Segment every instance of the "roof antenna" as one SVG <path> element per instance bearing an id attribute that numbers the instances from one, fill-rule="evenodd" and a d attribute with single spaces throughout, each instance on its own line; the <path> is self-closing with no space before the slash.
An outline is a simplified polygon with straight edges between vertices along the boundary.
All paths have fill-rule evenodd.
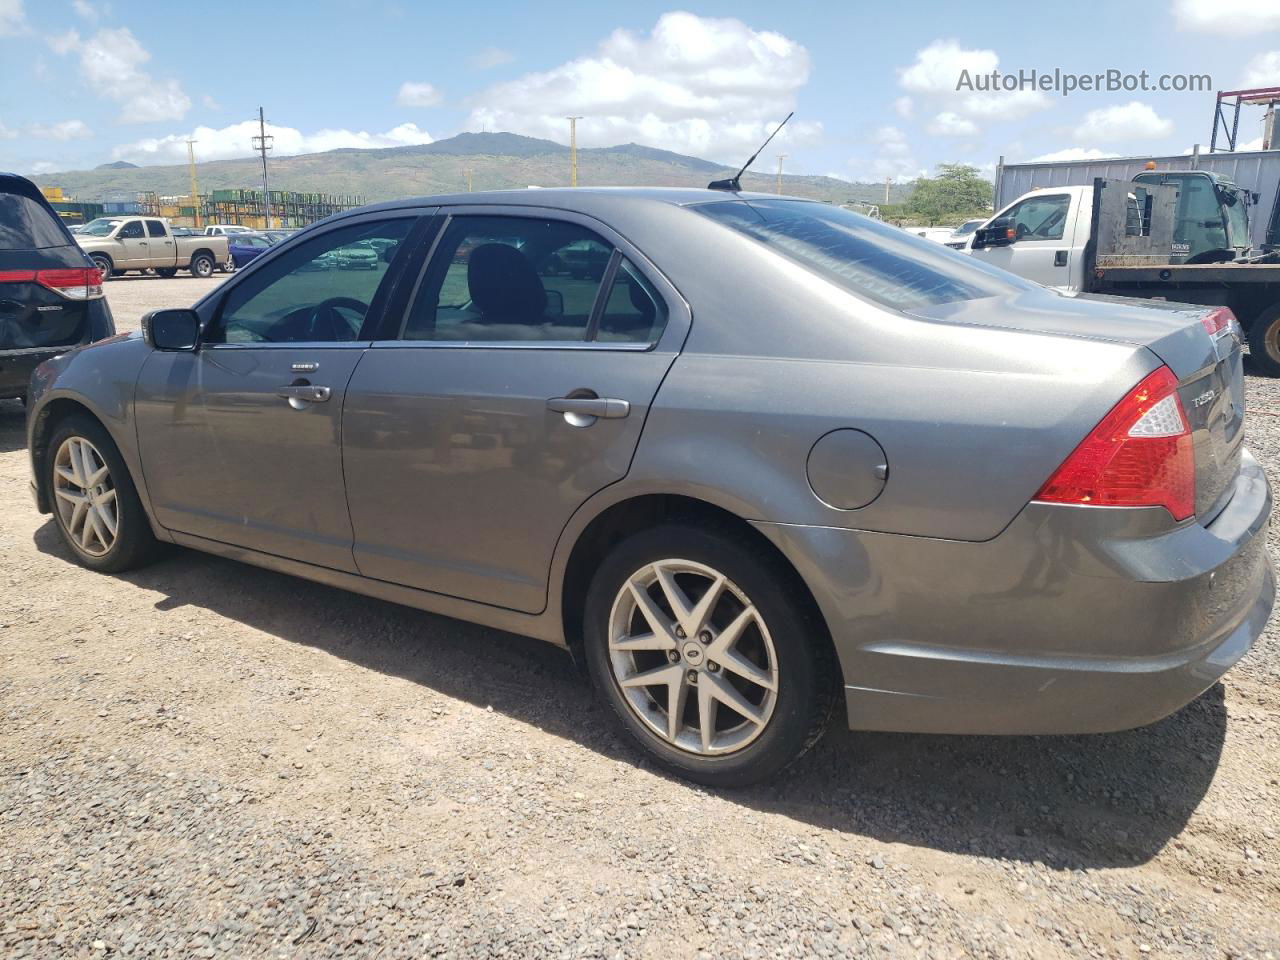
<path id="1" fill-rule="evenodd" d="M 758 156 L 794 114 L 793 110 L 787 116 L 770 135 L 761 146 L 732 178 L 713 181 L 708 185 L 708 189 L 735 192 L 741 191 L 740 177 L 751 165 Z"/>

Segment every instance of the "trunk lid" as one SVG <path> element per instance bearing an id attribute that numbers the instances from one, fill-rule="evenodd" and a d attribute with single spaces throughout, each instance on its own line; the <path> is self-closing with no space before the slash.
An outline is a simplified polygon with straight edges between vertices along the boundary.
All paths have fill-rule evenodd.
<path id="1" fill-rule="evenodd" d="M 84 257 L 77 246 L 26 251 L 0 250 L 0 351 L 52 347 L 79 344 L 85 335 L 89 316 L 88 301 L 67 298 L 27 277 L 39 270 L 82 268 L 86 265 Z"/>
<path id="2" fill-rule="evenodd" d="M 1225 504 L 1231 483 L 1240 467 L 1243 436 L 1244 396 L 1242 338 L 1234 321 L 1212 336 L 1201 320 L 1218 308 L 1099 295 L 1066 296 L 1046 289 L 1026 290 L 1008 298 L 961 301 L 911 311 L 911 315 L 935 321 L 1022 330 L 1033 333 L 1123 342 L 1146 348 L 1173 371 L 1179 382 L 1179 396 L 1192 433 L 1196 468 L 1196 516 L 1207 524 Z"/>

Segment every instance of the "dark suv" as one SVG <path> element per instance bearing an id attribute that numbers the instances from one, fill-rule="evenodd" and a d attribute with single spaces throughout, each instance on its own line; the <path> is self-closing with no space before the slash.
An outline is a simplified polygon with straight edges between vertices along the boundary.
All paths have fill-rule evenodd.
<path id="1" fill-rule="evenodd" d="M 66 351 L 69 347 L 106 338 L 115 333 L 112 315 L 103 294 L 101 276 L 36 186 L 24 177 L 0 172 L 0 399 L 26 397 L 31 371 L 44 360 Z"/>

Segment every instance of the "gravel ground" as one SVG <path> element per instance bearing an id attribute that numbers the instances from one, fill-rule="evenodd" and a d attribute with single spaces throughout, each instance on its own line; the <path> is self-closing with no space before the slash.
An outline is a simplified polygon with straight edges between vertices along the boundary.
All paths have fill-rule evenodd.
<path id="1" fill-rule="evenodd" d="M 1096 737 L 982 738 L 833 733 L 782 780 L 748 791 L 713 793 L 659 774 L 613 732 L 565 655 L 548 646 L 186 551 L 125 577 L 100 576 L 76 567 L 28 498 L 21 407 L 0 402 L 0 954 L 12 957 L 737 957 L 882 955 L 942 957 L 1280 957 L 1280 632 L 1274 624 L 1243 664 L 1186 710 L 1147 729 Z M 1280 485 L 1280 383 L 1250 378 L 1250 444 Z M 114 280 L 107 288 L 123 329 L 146 308 L 192 301 L 200 281 Z"/>

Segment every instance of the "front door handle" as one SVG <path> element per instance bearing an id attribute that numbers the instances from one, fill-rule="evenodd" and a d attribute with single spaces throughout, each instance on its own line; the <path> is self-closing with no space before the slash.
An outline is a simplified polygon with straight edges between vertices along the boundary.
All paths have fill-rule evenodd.
<path id="1" fill-rule="evenodd" d="M 549 399 L 546 405 L 548 410 L 564 414 L 565 421 L 574 426 L 589 426 L 597 419 L 618 419 L 628 417 L 631 406 L 627 400 L 584 396 L 570 396 Z"/>
<path id="2" fill-rule="evenodd" d="M 298 410 L 304 409 L 309 403 L 319 403 L 329 401 L 331 394 L 331 389 L 327 386 L 319 386 L 308 384 L 294 384 L 277 388 L 277 395 L 287 400 L 292 408 Z"/>

